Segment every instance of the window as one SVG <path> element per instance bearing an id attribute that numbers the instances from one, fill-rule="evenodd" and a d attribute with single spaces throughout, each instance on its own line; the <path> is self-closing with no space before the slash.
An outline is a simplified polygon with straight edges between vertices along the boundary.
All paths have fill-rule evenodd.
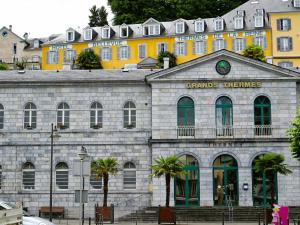
<path id="1" fill-rule="evenodd" d="M 131 162 L 127 162 L 124 166 L 123 175 L 123 188 L 126 189 L 136 189 L 136 169 L 135 164 Z"/>
<path id="2" fill-rule="evenodd" d="M 193 137 L 195 133 L 195 115 L 194 102 L 191 98 L 187 97 L 183 97 L 178 101 L 177 106 L 177 136 L 180 137 Z"/>
<path id="3" fill-rule="evenodd" d="M 235 27 L 235 29 L 243 29 L 244 27 L 244 17 L 235 17 L 234 21 Z"/>
<path id="4" fill-rule="evenodd" d="M 254 111 L 255 131 L 255 135 L 259 136 L 266 135 L 271 135 L 271 104 L 269 98 L 268 98 L 264 96 L 260 96 L 256 98 L 254 102 Z"/>
<path id="5" fill-rule="evenodd" d="M 165 52 L 168 51 L 168 47 L 167 43 L 158 43 L 157 46 L 157 54 L 158 56 L 161 52 Z"/>
<path id="6" fill-rule="evenodd" d="M 146 45 L 144 44 L 142 44 L 138 46 L 138 55 L 139 59 L 147 58 L 146 57 Z"/>
<path id="7" fill-rule="evenodd" d="M 293 62 L 285 61 L 281 62 L 279 62 L 278 65 L 279 66 L 283 68 L 285 68 L 289 69 L 293 68 Z"/>
<path id="8" fill-rule="evenodd" d="M 129 55 L 130 57 L 130 47 L 128 46 L 122 46 L 118 48 L 118 58 L 121 60 L 126 60 L 130 58 Z"/>
<path id="9" fill-rule="evenodd" d="M 2 104 L 0 104 L 0 129 L 3 129 L 4 127 L 4 108 Z"/>
<path id="10" fill-rule="evenodd" d="M 27 103 L 25 106 L 24 111 L 24 129 L 35 129 L 37 124 L 37 109 L 35 105 L 36 104 L 31 103 Z"/>
<path id="11" fill-rule="evenodd" d="M 40 56 L 36 55 L 32 56 L 32 62 L 35 63 L 39 63 L 40 61 Z"/>
<path id="12" fill-rule="evenodd" d="M 232 129 L 233 122 L 232 107 L 232 103 L 231 99 L 225 96 L 218 98 L 218 100 L 216 102 L 216 132 L 217 136 L 232 136 L 233 134 L 233 127 Z"/>
<path id="13" fill-rule="evenodd" d="M 93 102 L 91 106 L 90 115 L 90 128 L 92 128 L 97 129 L 102 128 L 102 120 L 103 114 L 102 116 L 103 110 L 102 105 L 98 102 Z"/>
<path id="14" fill-rule="evenodd" d="M 257 10 L 254 16 L 254 22 L 255 28 L 260 28 L 264 27 L 264 10 L 262 9 L 257 9 Z"/>
<path id="15" fill-rule="evenodd" d="M 91 29 L 87 29 L 85 30 L 84 31 L 84 40 L 92 40 L 93 36 L 93 30 Z"/>
<path id="16" fill-rule="evenodd" d="M 176 25 L 176 33 L 179 34 L 183 34 L 185 31 L 185 23 L 183 22 L 177 22 Z"/>
<path id="17" fill-rule="evenodd" d="M 100 52 L 101 60 L 106 61 L 110 61 L 112 58 L 112 48 L 110 47 L 102 47 L 101 49 L 100 47 Z"/>
<path id="18" fill-rule="evenodd" d="M 221 39 L 217 39 L 213 41 L 213 51 L 218 51 L 222 49 L 225 49 L 226 48 L 226 44 L 225 40 Z"/>
<path id="19" fill-rule="evenodd" d="M 159 35 L 160 33 L 160 25 L 158 24 L 154 25 L 150 25 L 144 26 L 143 33 L 146 36 Z"/>
<path id="20" fill-rule="evenodd" d="M 64 62 L 67 63 L 73 63 L 75 61 L 76 57 L 76 52 L 77 51 L 68 49 L 64 51 Z"/>
<path id="21" fill-rule="evenodd" d="M 110 28 L 108 27 L 106 28 L 102 28 L 102 38 L 105 39 L 109 39 L 110 37 Z"/>
<path id="22" fill-rule="evenodd" d="M 233 51 L 238 52 L 240 52 L 244 50 L 245 49 L 246 41 L 244 38 L 235 38 L 237 39 L 233 39 Z"/>
<path id="23" fill-rule="evenodd" d="M 186 55 L 187 48 L 187 44 L 184 42 L 176 42 L 174 45 L 174 51 L 175 55 Z"/>
<path id="24" fill-rule="evenodd" d="M 277 50 L 280 51 L 284 52 L 291 51 L 293 47 L 293 42 L 291 41 L 293 41 L 291 37 L 279 37 L 281 38 L 277 38 Z"/>
<path id="25" fill-rule="evenodd" d="M 57 164 L 55 168 L 56 172 L 56 185 L 58 188 L 59 189 L 68 189 L 68 179 L 69 171 L 67 163 L 61 162 Z"/>
<path id="26" fill-rule="evenodd" d="M 39 40 L 34 40 L 33 45 L 34 48 L 39 48 L 40 47 L 40 43 Z"/>
<path id="27" fill-rule="evenodd" d="M 17 53 L 17 43 L 13 43 L 13 54 L 16 55 Z"/>
<path id="28" fill-rule="evenodd" d="M 75 40 L 75 31 L 67 31 L 67 41 L 70 42 Z"/>
<path id="29" fill-rule="evenodd" d="M 260 37 L 253 37 L 253 45 L 257 45 L 264 49 L 266 49 L 267 46 L 265 45 L 267 45 L 266 40 L 266 38 L 262 36 L 258 36 Z"/>
<path id="30" fill-rule="evenodd" d="M 35 168 L 33 164 L 29 162 L 28 162 L 24 164 L 22 170 L 22 179 L 23 189 L 35 189 Z"/>
<path id="31" fill-rule="evenodd" d="M 2 173 L 2 167 L 0 164 L 0 189 L 2 189 L 3 181 L 2 176 L 3 178 Z"/>
<path id="32" fill-rule="evenodd" d="M 136 107 L 134 103 L 130 101 L 124 105 L 124 128 L 131 129 L 136 127 Z"/>
<path id="33" fill-rule="evenodd" d="M 92 173 L 90 177 L 90 184 L 93 190 L 94 189 L 102 189 L 102 177 L 98 177 L 94 174 Z"/>
<path id="34" fill-rule="evenodd" d="M 224 27 L 224 23 L 223 19 L 217 19 L 214 21 L 215 31 L 223 31 Z"/>
<path id="35" fill-rule="evenodd" d="M 70 112 L 69 108 L 70 109 L 68 104 L 63 102 L 59 104 L 57 112 L 57 127 L 61 129 L 64 129 L 69 128 L 69 122 Z"/>
<path id="36" fill-rule="evenodd" d="M 56 51 L 49 51 L 47 54 L 47 64 L 57 64 L 58 62 L 58 52 Z"/>
<path id="37" fill-rule="evenodd" d="M 203 54 L 207 52 L 207 45 L 206 41 L 194 41 L 193 44 L 193 54 L 200 55 L 198 54 Z"/>
<path id="38" fill-rule="evenodd" d="M 277 30 L 280 31 L 287 31 L 291 30 L 291 19 L 278 19 L 277 22 Z"/>
<path id="39" fill-rule="evenodd" d="M 293 0 L 294 7 L 300 7 L 300 0 Z"/>
<path id="40" fill-rule="evenodd" d="M 204 20 L 198 20 L 200 21 L 195 21 L 195 32 L 204 32 L 205 30 L 205 24 Z"/>
<path id="41" fill-rule="evenodd" d="M 125 27 L 121 27 L 120 30 L 120 37 L 125 38 L 123 37 L 128 37 L 129 36 L 128 32 L 129 34 L 128 29 L 128 27 L 127 26 Z"/>

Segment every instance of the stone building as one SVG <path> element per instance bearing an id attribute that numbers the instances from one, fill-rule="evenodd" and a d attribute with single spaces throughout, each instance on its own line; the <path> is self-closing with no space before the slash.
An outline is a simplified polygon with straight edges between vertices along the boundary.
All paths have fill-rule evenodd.
<path id="1" fill-rule="evenodd" d="M 119 164 L 119 173 L 110 179 L 108 201 L 116 205 L 117 216 L 138 208 L 165 204 L 165 179 L 151 178 L 149 166 L 160 156 L 179 155 L 186 165 L 187 174 L 173 179 L 171 204 L 178 206 L 217 206 L 224 205 L 226 199 L 238 206 L 253 206 L 266 204 L 270 201 L 269 179 L 252 171 L 253 159 L 267 152 L 275 152 L 285 155 L 286 162 L 294 174 L 288 176 L 276 175 L 276 198 L 279 203 L 294 206 L 300 204 L 300 163 L 290 157 L 286 132 L 299 104 L 299 74 L 270 64 L 259 62 L 225 50 L 222 50 L 172 68 L 160 71 L 140 70 L 125 72 L 115 70 L 75 71 L 28 71 L 24 74 L 19 74 L 15 71 L 1 72 L 0 77 L 0 126 L 1 130 L 0 159 L 0 199 L 23 202 L 30 212 L 37 214 L 39 207 L 49 205 L 50 134 L 51 123 L 57 124 L 59 137 L 54 140 L 54 190 L 53 201 L 55 206 L 65 206 L 68 218 L 77 216 L 79 204 L 74 203 L 74 191 L 79 188 L 79 178 L 73 175 L 73 165 L 81 146 L 85 146 L 92 159 L 110 156 L 117 157 Z M 88 201 L 85 208 L 87 216 L 94 216 L 94 204 L 102 201 L 102 183 L 92 176 L 84 182 L 89 194 Z"/>

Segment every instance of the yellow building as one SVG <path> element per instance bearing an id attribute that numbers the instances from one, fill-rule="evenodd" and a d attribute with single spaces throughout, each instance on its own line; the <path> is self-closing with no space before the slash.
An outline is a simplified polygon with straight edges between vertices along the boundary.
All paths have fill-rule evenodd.
<path id="1" fill-rule="evenodd" d="M 296 21 L 298 16 L 299 24 L 300 10 L 296 4 L 297 0 L 251 0 L 226 14 L 221 17 L 215 18 L 189 20 L 179 19 L 175 21 L 167 22 L 160 22 L 152 18 L 141 24 L 134 24 L 114 26 L 94 27 L 87 27 L 79 31 L 71 28 L 57 38 L 44 44 L 42 51 L 42 61 L 43 69 L 48 70 L 59 70 L 72 68 L 74 60 L 79 53 L 87 48 L 91 48 L 100 56 L 102 65 L 104 69 L 118 69 L 122 68 L 127 64 L 137 64 L 138 67 L 145 68 L 153 66 L 156 62 L 158 54 L 162 51 L 169 51 L 174 53 L 177 57 L 178 64 L 194 59 L 200 56 L 214 52 L 224 48 L 231 51 L 241 53 L 245 47 L 252 44 L 256 44 L 262 46 L 265 51 L 268 62 L 277 64 L 280 60 L 285 60 L 287 56 L 286 52 L 282 53 L 274 49 L 277 45 L 275 32 L 278 35 L 284 34 L 276 30 L 277 26 L 276 21 L 281 15 L 292 17 L 295 21 L 289 32 L 294 31 L 293 38 L 295 38 L 295 49 L 288 53 L 291 61 L 297 61 L 300 56 L 300 48 L 296 45 L 297 31 L 299 27 Z"/>

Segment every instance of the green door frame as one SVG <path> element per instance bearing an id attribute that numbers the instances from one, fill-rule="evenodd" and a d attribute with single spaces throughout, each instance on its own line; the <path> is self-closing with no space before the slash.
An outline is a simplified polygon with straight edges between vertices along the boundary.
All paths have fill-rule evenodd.
<path id="1" fill-rule="evenodd" d="M 197 194 L 198 204 L 196 205 L 190 205 L 189 202 L 189 184 L 188 173 L 185 174 L 185 203 L 184 205 L 178 204 L 176 204 L 176 182 L 177 178 L 175 176 L 174 181 L 174 197 L 175 205 L 178 206 L 183 206 L 187 207 L 194 206 L 199 206 L 200 204 L 200 173 L 199 168 L 198 166 L 186 165 L 184 168 L 185 171 L 197 171 Z"/>
<path id="2" fill-rule="evenodd" d="M 255 104 L 254 107 L 254 111 L 255 113 L 255 108 L 259 108 L 260 112 L 260 116 L 259 114 L 260 120 L 260 124 L 258 125 L 265 125 L 265 119 L 264 112 L 264 108 L 270 108 L 270 112 L 268 116 L 269 118 L 270 124 L 266 124 L 269 125 L 273 124 L 272 123 L 271 120 L 272 122 L 271 117 L 271 104 L 258 103 L 260 104 Z M 255 117 L 257 116 L 255 115 L 254 115 Z M 257 125 L 256 123 L 255 125 Z"/>

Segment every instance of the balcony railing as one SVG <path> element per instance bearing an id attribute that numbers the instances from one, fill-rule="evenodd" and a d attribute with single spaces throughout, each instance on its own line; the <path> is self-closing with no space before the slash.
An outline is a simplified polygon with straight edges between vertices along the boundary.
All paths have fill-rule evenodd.
<path id="1" fill-rule="evenodd" d="M 198 128 L 194 126 L 177 126 L 176 130 L 177 138 L 183 139 L 198 138 L 196 139 L 207 138 L 286 138 L 286 131 L 288 127 L 275 127 L 271 125 L 256 125 L 254 126 L 237 127 L 235 126 L 228 126 L 209 128 L 203 128 L 205 127 Z M 153 136 L 158 135 L 162 137 L 167 137 L 171 139 L 174 138 L 173 132 L 169 130 L 169 131 L 158 129 L 157 131 L 153 130 Z"/>

